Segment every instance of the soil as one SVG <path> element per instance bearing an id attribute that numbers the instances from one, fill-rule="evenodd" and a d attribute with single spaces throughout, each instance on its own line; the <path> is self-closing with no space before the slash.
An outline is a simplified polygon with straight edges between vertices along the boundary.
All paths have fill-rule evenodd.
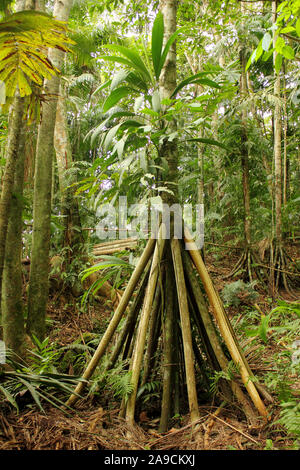
<path id="1" fill-rule="evenodd" d="M 268 442 L 272 441 L 273 450 L 289 450 L 294 442 L 287 437 L 285 430 L 276 422 L 279 415 L 279 407 L 274 396 L 272 404 L 266 403 L 271 416 L 269 423 L 261 423 L 253 429 L 242 414 L 237 414 L 236 410 L 228 405 L 220 408 L 214 403 L 205 403 L 200 406 L 200 418 L 197 426 L 190 426 L 187 415 L 174 422 L 173 426 L 166 434 L 160 434 L 158 430 L 159 418 L 148 414 L 148 410 L 140 410 L 136 426 L 131 427 L 123 420 L 118 417 L 120 403 L 104 397 L 88 396 L 77 402 L 75 409 L 70 412 L 65 412 L 46 404 L 42 413 L 31 403 L 25 405 L 18 414 L 4 401 L 0 405 L 0 450 L 158 450 L 162 451 L 177 450 L 262 450 L 268 447 Z M 79 340 L 84 345 L 86 340 L 94 332 L 104 331 L 112 310 L 110 302 L 97 302 L 86 312 L 82 312 L 72 303 L 66 305 L 66 298 L 53 298 L 49 305 L 48 317 L 49 321 L 49 337 L 59 346 L 67 346 Z M 223 278 L 230 270 L 239 254 L 233 251 L 231 258 L 215 260 L 215 256 L 208 254 L 206 258 L 206 264 L 219 293 L 225 285 Z M 254 354 L 249 360 L 253 372 L 263 378 L 265 363 L 262 357 Z M 258 303 L 263 312 L 270 311 L 270 304 L 265 301 L 265 293 L 261 293 Z M 272 343 L 264 352 L 271 358 L 277 345 Z M 237 317 L 238 308 L 229 307 L 228 312 L 229 318 Z M 73 375 L 73 367 L 70 362 L 68 372 Z M 299 389 L 300 385 L 296 378 L 294 387 Z M 280 296 L 289 300 L 283 291 Z"/>

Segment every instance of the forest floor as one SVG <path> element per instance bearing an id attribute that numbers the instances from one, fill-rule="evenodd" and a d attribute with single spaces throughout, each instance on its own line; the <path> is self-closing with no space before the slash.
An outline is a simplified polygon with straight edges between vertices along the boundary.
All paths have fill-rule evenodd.
<path id="1" fill-rule="evenodd" d="M 162 434 L 158 432 L 159 416 L 152 416 L 147 410 L 140 409 L 136 427 L 130 428 L 126 422 L 118 417 L 120 403 L 104 396 L 95 395 L 79 400 L 74 411 L 68 413 L 46 404 L 43 413 L 37 410 L 36 406 L 26 403 L 18 413 L 7 404 L 0 405 L 0 450 L 157 450 L 163 451 L 176 450 L 286 450 L 292 447 L 293 439 L 289 438 L 284 428 L 276 423 L 279 416 L 279 403 L 274 395 L 274 402 L 267 405 L 272 419 L 268 424 L 261 423 L 255 428 L 251 427 L 243 414 L 239 414 L 236 409 L 228 405 L 221 409 L 214 403 L 201 403 L 199 425 L 195 428 L 188 423 L 188 415 L 182 416 L 167 433 Z M 66 346 L 81 338 L 84 345 L 86 335 L 100 326 L 105 327 L 112 309 L 105 303 L 96 304 L 86 312 L 74 312 L 71 306 L 65 306 L 66 298 L 52 298 L 48 313 L 51 327 L 49 333 L 50 339 L 60 346 Z M 206 264 L 219 292 L 226 285 L 223 276 L 229 272 L 237 258 L 238 253 L 233 252 L 226 258 L 207 255 Z M 264 354 L 256 356 L 254 362 L 249 362 L 253 372 L 263 380 L 265 371 L 269 368 L 277 348 L 282 347 L 274 342 L 264 349 Z M 257 302 L 264 313 L 270 313 L 270 303 L 266 299 L 266 294 L 261 293 Z M 235 324 L 244 313 L 239 314 L 239 307 L 226 309 L 230 318 L 235 318 Z M 300 389 L 299 377 L 295 377 L 295 388 Z M 68 373 L 73 374 L 73 367 L 70 363 Z M 290 299 L 282 291 L 281 298 Z"/>

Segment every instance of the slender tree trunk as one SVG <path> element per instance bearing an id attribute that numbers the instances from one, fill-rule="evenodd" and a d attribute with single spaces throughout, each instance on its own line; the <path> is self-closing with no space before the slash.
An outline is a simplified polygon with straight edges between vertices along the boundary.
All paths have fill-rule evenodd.
<path id="1" fill-rule="evenodd" d="M 289 160 L 287 150 L 287 139 L 288 125 L 287 102 L 286 85 L 286 81 L 284 78 L 284 116 L 283 139 L 283 148 L 284 146 L 283 153 L 283 205 L 286 206 L 288 199 L 289 195 L 288 186 L 289 162 Z"/>
<path id="2" fill-rule="evenodd" d="M 7 347 L 18 356 L 22 356 L 24 340 L 25 328 L 24 323 L 22 289 L 22 267 L 21 263 L 22 251 L 22 213 L 23 205 L 22 201 L 24 180 L 25 145 L 27 125 L 23 119 L 25 99 L 16 94 L 9 118 L 9 127 L 10 131 L 8 140 L 7 161 L 0 211 L 5 211 L 0 230 L 1 247 L 4 249 L 4 258 L 1 250 L 1 275 L 4 261 L 3 277 L 2 284 L 0 280 L 0 298 L 3 317 L 2 321 L 3 325 L 3 336 Z M 15 7 L 16 11 L 28 10 L 34 8 L 31 0 L 17 0 Z"/>
<path id="3" fill-rule="evenodd" d="M 241 129 L 242 151 L 241 159 L 242 171 L 243 192 L 244 198 L 244 231 L 246 246 L 250 247 L 251 241 L 251 223 L 250 219 L 251 215 L 250 210 L 250 196 L 249 173 L 249 159 L 247 143 L 247 111 L 244 107 L 242 111 L 241 121 L 242 131 Z M 242 37 L 241 41 L 240 58 L 241 73 L 240 86 L 240 91 L 241 99 L 244 100 L 247 95 L 247 78 L 245 69 L 246 63 L 246 59 L 244 41 Z M 244 15 L 244 5 L 241 1 L 241 14 Z"/>
<path id="4" fill-rule="evenodd" d="M 185 366 L 187 381 L 187 388 L 191 420 L 194 421 L 199 417 L 195 382 L 194 360 L 191 337 L 190 321 L 187 300 L 187 296 L 183 273 L 180 244 L 173 237 L 172 220 L 170 233 L 173 261 L 175 273 L 176 283 L 182 330 Z M 176 139 L 171 142 L 165 139 L 161 147 L 160 151 L 167 161 L 168 167 L 168 173 L 165 179 L 168 183 L 168 189 L 172 191 L 172 196 L 168 193 L 163 194 L 163 202 L 169 205 L 171 205 L 179 202 L 178 193 L 178 183 L 179 179 L 178 168 L 178 147 Z M 176 80 L 177 76 L 176 67 L 176 43 L 174 42 L 168 53 L 165 64 L 160 77 L 160 93 L 161 99 L 170 98 L 176 86 Z M 164 20 L 164 44 L 176 30 L 177 8 L 177 2 L 173 0 L 160 0 L 160 7 Z M 170 401 L 170 374 L 165 373 L 164 380 L 164 400 L 163 404 L 168 407 L 166 410 L 162 409 L 161 427 L 165 427 L 169 411 Z M 165 325 L 169 325 L 174 321 L 170 309 L 166 309 Z M 172 345 L 168 344 L 165 350 L 165 359 L 169 361 L 171 352 Z M 177 127 L 175 119 L 170 126 L 170 131 L 173 132 Z M 169 249 L 168 243 L 165 250 Z M 167 335 L 170 336 L 169 328 Z"/>
<path id="5" fill-rule="evenodd" d="M 67 125 L 67 116 L 65 98 L 66 100 L 65 93 L 61 83 L 60 88 L 60 93 L 57 104 L 55 131 L 54 136 L 54 142 L 60 189 L 61 196 L 62 210 L 64 217 L 64 246 L 74 247 L 83 242 L 82 234 L 79 230 L 74 230 L 73 226 L 80 227 L 81 225 L 78 204 L 76 197 L 74 196 L 75 190 L 74 188 L 70 186 L 74 182 L 74 178 L 67 177 L 67 172 L 72 166 L 73 161 L 71 145 Z M 73 249 L 72 256 L 75 254 Z"/>
<path id="6" fill-rule="evenodd" d="M 175 336 L 174 331 L 174 326 L 176 322 L 174 313 L 176 311 L 174 303 L 175 299 L 173 294 L 174 282 L 174 275 L 170 250 L 166 254 L 168 262 L 166 270 L 166 295 L 165 310 L 166 310 L 164 326 L 164 348 L 163 383 L 162 403 L 161 408 L 162 409 L 159 430 L 161 432 L 166 432 L 167 430 L 172 408 L 172 388 L 174 381 L 174 356 L 175 350 L 178 346 L 174 340 Z"/>
<path id="7" fill-rule="evenodd" d="M 22 124 L 22 132 L 19 137 L 18 150 L 18 158 L 15 170 L 12 202 L 10 210 L 5 253 L 5 261 L 3 275 L 2 292 L 3 338 L 7 348 L 19 357 L 23 357 L 25 351 L 23 351 L 25 330 L 24 317 L 22 270 L 21 260 L 22 256 L 22 230 L 23 226 L 22 215 L 23 203 L 22 199 L 24 179 L 24 168 L 25 140 L 26 124 Z"/>
<path id="8" fill-rule="evenodd" d="M 281 149 L 281 135 L 282 131 L 281 120 L 281 106 L 279 101 L 281 93 L 280 86 L 281 86 L 280 73 L 275 71 L 274 95 L 276 96 L 276 100 L 274 112 L 274 176 L 275 182 L 274 186 L 275 192 L 275 238 L 280 245 L 282 241 L 282 172 Z M 276 17 L 277 3 L 275 0 L 272 4 L 273 23 L 276 23 Z M 277 57 L 277 52 L 274 49 L 274 65 Z M 276 35 L 274 35 L 274 46 L 276 39 Z"/>
<path id="9" fill-rule="evenodd" d="M 4 175 L 0 203 L 0 301 L 1 299 L 2 285 L 3 271 L 4 265 L 6 244 L 10 210 L 13 192 L 14 182 L 14 175 L 19 153 L 18 154 L 20 136 L 22 131 L 22 120 L 24 109 L 24 98 L 16 96 L 10 112 L 9 123 L 9 131 L 6 155 L 6 163 Z"/>
<path id="10" fill-rule="evenodd" d="M 33 213 L 34 218 L 31 263 L 29 291 L 28 294 L 28 313 L 27 330 L 30 335 L 34 334 L 39 338 L 43 338 L 45 334 L 46 325 L 45 321 L 48 296 L 48 286 L 49 262 L 51 206 L 52 172 L 52 168 L 54 151 L 54 133 L 56 117 L 57 98 L 59 91 L 60 80 L 58 76 L 45 81 L 45 93 L 52 98 L 43 103 L 42 118 L 38 131 L 35 173 L 35 179 Z M 59 20 L 63 21 L 67 21 L 72 3 L 72 0 L 56 0 L 54 7 L 54 17 Z M 62 66 L 64 54 L 58 50 L 49 50 L 49 59 L 59 70 Z"/>
<path id="11" fill-rule="evenodd" d="M 167 188 L 174 194 L 171 194 L 166 192 L 162 194 L 163 201 L 167 204 L 171 205 L 178 202 L 178 147 L 176 138 L 171 143 L 166 137 L 160 149 L 160 155 L 164 156 L 168 165 L 168 173 L 165 178 Z M 161 73 L 159 87 L 161 100 L 170 98 L 170 97 L 176 86 L 176 42 L 174 41 L 167 56 L 165 64 Z M 176 22 L 177 2 L 173 0 L 160 0 L 160 9 L 164 18 L 164 44 L 168 39 L 176 30 Z M 174 119 L 170 124 L 170 132 L 176 131 L 177 127 L 176 121 Z"/>

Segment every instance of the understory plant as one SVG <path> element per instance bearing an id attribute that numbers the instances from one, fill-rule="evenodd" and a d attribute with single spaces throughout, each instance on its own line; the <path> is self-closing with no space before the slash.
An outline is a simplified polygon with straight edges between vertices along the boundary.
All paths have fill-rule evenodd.
<path id="1" fill-rule="evenodd" d="M 6 351 L 6 364 L 0 371 L 0 403 L 1 397 L 19 412 L 20 408 L 24 406 L 30 406 L 34 403 L 41 412 L 45 413 L 44 406 L 45 402 L 66 412 L 64 405 L 64 397 L 71 392 L 73 387 L 83 380 L 79 377 L 58 372 L 56 367 L 60 351 L 51 345 L 47 337 L 42 343 L 36 338 L 34 340 L 36 347 L 28 351 L 28 359 L 26 363 L 22 358 L 16 358 L 10 351 Z"/>
<path id="2" fill-rule="evenodd" d="M 260 356 L 265 364 L 267 371 L 264 375 L 263 379 L 270 392 L 275 394 L 280 406 L 280 411 L 279 418 L 274 424 L 280 424 L 291 439 L 295 439 L 293 447 L 299 449 L 300 427 L 300 408 L 299 401 L 300 393 L 297 385 L 300 374 L 300 340 L 299 336 L 300 328 L 300 304 L 296 302 L 289 302 L 282 300 L 278 300 L 277 305 L 266 315 L 253 311 L 246 313 L 240 323 L 240 327 L 247 336 L 252 338 L 251 347 L 255 346 L 259 348 Z M 256 323 L 255 327 L 249 328 L 249 323 Z"/>

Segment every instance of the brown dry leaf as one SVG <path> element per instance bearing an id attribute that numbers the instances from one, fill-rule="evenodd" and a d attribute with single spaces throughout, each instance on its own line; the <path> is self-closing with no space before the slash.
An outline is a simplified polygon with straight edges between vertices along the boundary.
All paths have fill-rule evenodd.
<path id="1" fill-rule="evenodd" d="M 104 414 L 104 411 L 102 407 L 101 406 L 98 410 L 94 419 L 91 423 L 89 427 L 89 432 L 94 432 L 95 429 L 99 421 L 102 429 L 102 422 Z"/>
<path id="2" fill-rule="evenodd" d="M 142 411 L 139 416 L 140 423 L 141 422 L 147 422 L 151 419 L 147 416 L 147 412 L 146 411 Z"/>
<path id="3" fill-rule="evenodd" d="M 178 432 L 178 429 L 174 428 L 172 428 L 167 432 L 169 433 Z"/>

